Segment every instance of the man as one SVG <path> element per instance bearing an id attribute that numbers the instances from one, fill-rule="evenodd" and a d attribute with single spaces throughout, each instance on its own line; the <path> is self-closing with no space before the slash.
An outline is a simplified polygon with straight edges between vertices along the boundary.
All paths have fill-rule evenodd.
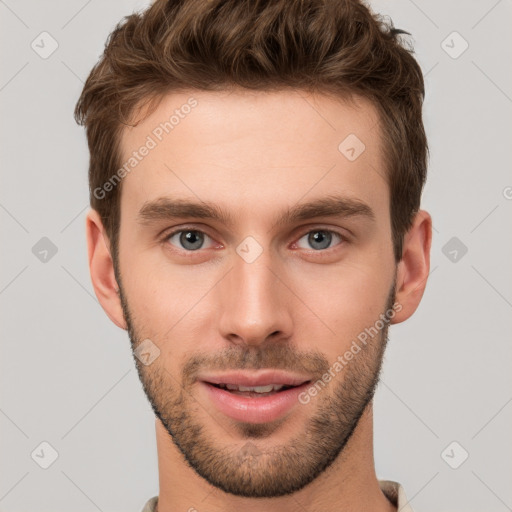
<path id="1" fill-rule="evenodd" d="M 430 264 L 431 217 L 418 207 L 426 173 L 428 149 L 422 122 L 423 78 L 417 62 L 399 39 L 399 32 L 356 0 L 156 0 L 146 11 L 129 16 L 109 35 L 104 54 L 87 79 L 75 112 L 76 120 L 87 127 L 91 207 L 86 224 L 90 272 L 96 295 L 111 321 L 128 331 L 139 376 L 156 418 L 160 492 L 145 503 L 144 512 L 207 511 L 412 511 L 399 482 L 377 479 L 374 467 L 372 407 L 390 324 L 402 322 L 414 313 L 424 292 Z"/>

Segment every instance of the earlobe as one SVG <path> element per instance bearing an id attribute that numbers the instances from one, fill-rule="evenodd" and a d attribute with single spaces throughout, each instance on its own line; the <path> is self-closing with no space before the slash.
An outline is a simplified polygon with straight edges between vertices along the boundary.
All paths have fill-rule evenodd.
<path id="1" fill-rule="evenodd" d="M 419 210 L 415 217 L 411 227 L 404 237 L 402 258 L 398 265 L 396 285 L 396 295 L 395 302 L 401 306 L 400 310 L 391 321 L 392 324 L 400 323 L 409 318 L 416 310 L 424 293 L 430 269 L 430 254 L 432 234 L 432 222 L 430 214 L 423 210 Z"/>
<path id="2" fill-rule="evenodd" d="M 110 251 L 109 242 L 102 223 L 100 216 L 96 210 L 90 209 L 86 218 L 86 234 L 88 250 L 88 260 L 90 273 L 93 286 L 96 296 L 107 315 L 118 327 L 126 330 L 127 328 L 122 309 L 120 297 L 118 291 L 119 287 L 115 277 L 113 262 Z"/>

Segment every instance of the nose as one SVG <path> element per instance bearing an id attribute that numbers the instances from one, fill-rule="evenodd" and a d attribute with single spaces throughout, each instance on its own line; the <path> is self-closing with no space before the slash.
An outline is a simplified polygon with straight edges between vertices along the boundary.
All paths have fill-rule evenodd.
<path id="1" fill-rule="evenodd" d="M 257 346 L 280 339 L 289 339 L 292 334 L 292 318 L 291 311 L 293 295 L 285 284 L 286 278 L 282 267 L 272 263 L 270 252 L 266 250 L 254 261 L 249 263 L 242 258 L 235 255 L 232 268 L 221 282 L 219 304 L 221 312 L 219 328 L 222 336 L 237 345 Z"/>

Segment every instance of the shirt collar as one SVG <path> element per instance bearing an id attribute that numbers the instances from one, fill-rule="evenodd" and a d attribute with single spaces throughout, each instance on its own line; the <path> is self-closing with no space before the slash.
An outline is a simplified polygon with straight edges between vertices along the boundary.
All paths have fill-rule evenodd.
<path id="1" fill-rule="evenodd" d="M 397 507 L 397 512 L 414 512 L 410 505 L 403 488 L 398 482 L 390 480 L 379 480 L 379 485 L 382 491 L 392 504 Z M 158 500 L 158 496 L 154 496 L 147 501 L 142 510 L 142 512 L 155 512 L 155 508 Z"/>
<path id="2" fill-rule="evenodd" d="M 379 480 L 379 485 L 382 491 L 385 495 L 391 502 L 391 503 L 397 507 L 397 512 L 414 512 L 406 496 L 405 492 L 403 488 L 398 482 L 390 480 Z"/>

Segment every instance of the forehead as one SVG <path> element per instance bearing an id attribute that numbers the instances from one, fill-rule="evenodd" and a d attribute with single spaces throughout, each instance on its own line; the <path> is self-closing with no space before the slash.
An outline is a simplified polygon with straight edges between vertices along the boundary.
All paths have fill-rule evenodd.
<path id="1" fill-rule="evenodd" d="M 381 140 L 377 111 L 369 101 L 356 96 L 353 101 L 297 90 L 262 92 L 236 90 L 227 92 L 187 91 L 171 93 L 163 97 L 156 110 L 135 126 L 124 128 L 121 139 L 121 161 L 127 171 L 123 180 L 122 204 L 137 208 L 146 202 L 167 195 L 215 201 L 222 205 L 230 205 L 242 215 L 249 214 L 256 204 L 263 209 L 279 204 L 296 203 L 306 196 L 315 197 L 338 191 L 385 209 L 389 201 L 384 165 L 380 150 Z"/>

